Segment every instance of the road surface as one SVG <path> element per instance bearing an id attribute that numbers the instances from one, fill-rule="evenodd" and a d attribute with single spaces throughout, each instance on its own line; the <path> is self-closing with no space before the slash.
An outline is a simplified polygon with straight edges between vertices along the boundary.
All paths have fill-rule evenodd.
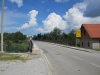
<path id="1" fill-rule="evenodd" d="M 53 75 L 100 75 L 100 54 L 98 53 L 93 52 L 91 53 L 84 51 L 77 50 L 64 47 L 58 46 L 55 44 L 45 42 L 35 41 L 34 41 L 37 46 L 42 50 L 43 50 L 45 54 L 48 59 L 50 64 L 49 65 L 51 66 L 51 70 L 53 73 Z"/>

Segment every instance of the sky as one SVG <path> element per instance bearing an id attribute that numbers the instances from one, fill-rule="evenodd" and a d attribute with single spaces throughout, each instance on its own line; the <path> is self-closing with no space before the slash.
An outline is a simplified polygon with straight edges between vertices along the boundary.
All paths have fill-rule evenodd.
<path id="1" fill-rule="evenodd" d="M 30 34 L 35 35 L 39 33 L 43 33 L 42 34 L 51 32 L 55 27 L 59 28 L 61 30 L 66 33 L 69 33 L 72 29 L 77 30 L 75 29 L 80 29 L 81 25 L 84 24 L 100 24 L 100 0 L 4 0 L 4 32 L 6 32 L 10 33 L 20 31 L 24 34 L 28 35 Z M 2 0 L 0 0 L 0 26 L 1 24 L 1 18 L 2 4 Z"/>

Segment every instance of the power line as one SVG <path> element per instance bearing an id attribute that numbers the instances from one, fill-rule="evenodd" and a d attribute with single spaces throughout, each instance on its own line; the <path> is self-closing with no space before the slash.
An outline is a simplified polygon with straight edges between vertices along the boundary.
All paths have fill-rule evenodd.
<path id="1" fill-rule="evenodd" d="M 33 6 L 39 9 L 44 12 L 50 14 L 48 12 L 44 10 L 39 7 L 38 7 L 35 5 L 31 3 L 26 0 L 23 0 L 27 2 L 25 3 L 28 3 Z"/>

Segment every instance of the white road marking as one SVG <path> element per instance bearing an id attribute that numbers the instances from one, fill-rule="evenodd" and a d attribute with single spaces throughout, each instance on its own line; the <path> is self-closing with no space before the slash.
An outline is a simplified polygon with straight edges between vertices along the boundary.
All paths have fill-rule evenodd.
<path id="1" fill-rule="evenodd" d="M 51 73 L 47 75 L 52 75 L 54 74 L 50 74 L 53 73 L 54 70 L 51 64 L 46 56 L 40 48 L 41 52 L 41 54 L 43 57 L 49 70 L 52 71 Z"/>
<path id="2" fill-rule="evenodd" d="M 73 57 L 77 59 L 82 60 L 81 58 L 74 56 Z"/>
<path id="3" fill-rule="evenodd" d="M 44 57 L 46 62 L 47 62 L 50 67 L 52 67 L 48 59 L 45 54 L 44 54 L 42 50 L 41 49 L 41 53 L 43 57 Z"/>
<path id="4" fill-rule="evenodd" d="M 100 68 L 100 66 L 96 65 L 97 64 L 90 63 L 90 64 L 95 66 L 99 68 Z"/>
<path id="5" fill-rule="evenodd" d="M 65 54 L 65 52 L 58 50 L 54 48 L 53 49 L 55 50 Z"/>
<path id="6" fill-rule="evenodd" d="M 95 64 L 87 62 L 89 61 L 84 61 L 84 60 L 76 56 L 72 56 L 75 58 L 81 60 L 90 64 L 99 68 L 100 68 L 100 66 L 99 66 Z M 65 54 L 65 52 L 58 50 L 54 48 L 53 49 L 55 50 Z"/>

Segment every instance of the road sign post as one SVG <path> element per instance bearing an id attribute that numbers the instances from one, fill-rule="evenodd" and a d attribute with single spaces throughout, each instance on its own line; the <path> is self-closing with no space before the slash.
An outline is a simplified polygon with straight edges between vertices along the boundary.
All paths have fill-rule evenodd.
<path id="1" fill-rule="evenodd" d="M 80 38 L 81 38 L 81 30 L 76 30 L 76 47 L 77 45 L 77 39 Z"/>

